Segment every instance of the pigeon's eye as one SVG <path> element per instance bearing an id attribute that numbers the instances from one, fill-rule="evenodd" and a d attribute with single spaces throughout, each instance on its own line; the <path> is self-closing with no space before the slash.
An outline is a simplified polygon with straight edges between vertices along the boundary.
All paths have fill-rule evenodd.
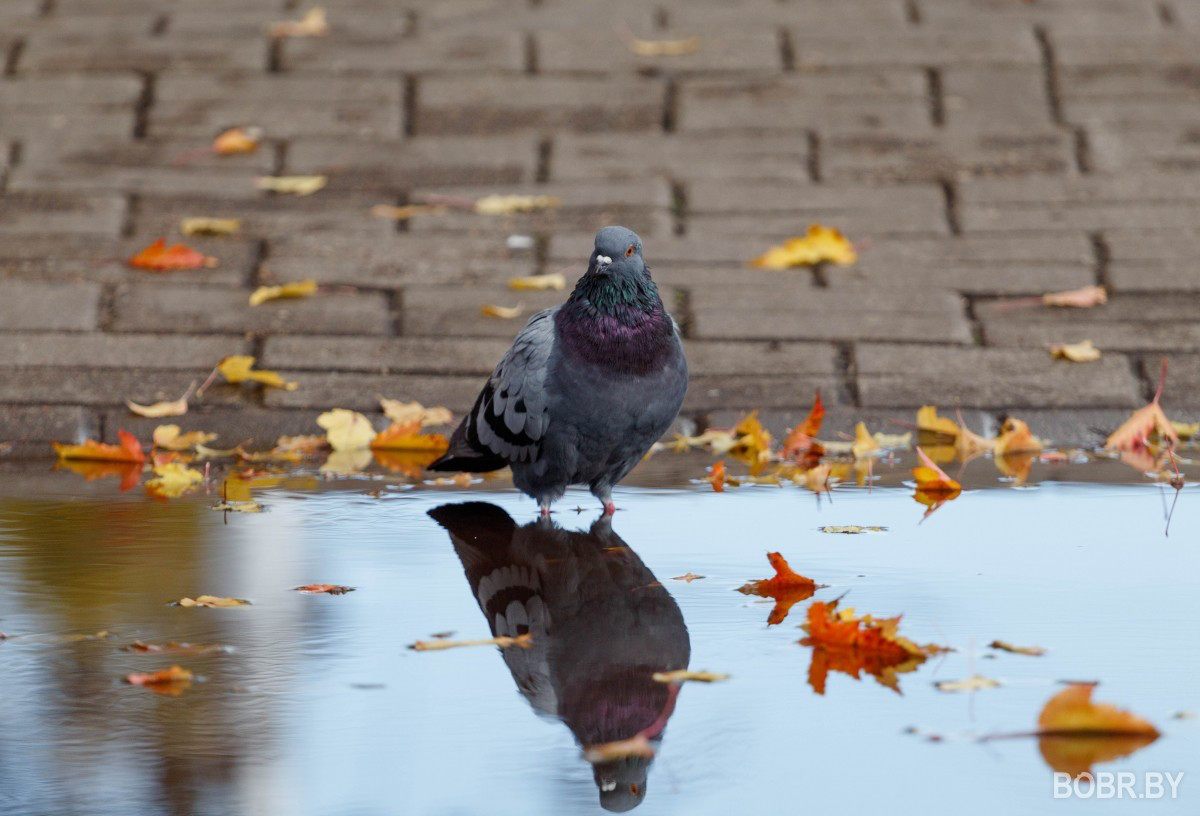
<path id="1" fill-rule="evenodd" d="M 634 246 L 630 245 L 627 250 L 625 254 L 626 257 L 629 257 L 633 255 L 634 251 Z"/>

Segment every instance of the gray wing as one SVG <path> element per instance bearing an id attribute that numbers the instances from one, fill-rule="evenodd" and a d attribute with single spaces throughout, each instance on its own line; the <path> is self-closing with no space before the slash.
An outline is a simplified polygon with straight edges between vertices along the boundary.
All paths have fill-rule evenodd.
<path id="1" fill-rule="evenodd" d="M 547 413 L 548 401 L 545 385 L 555 338 L 554 316 L 559 306 L 536 313 L 517 336 L 511 348 L 497 366 L 480 396 L 471 417 L 471 428 L 478 445 L 510 461 L 521 462 L 536 460 L 550 420 Z"/>

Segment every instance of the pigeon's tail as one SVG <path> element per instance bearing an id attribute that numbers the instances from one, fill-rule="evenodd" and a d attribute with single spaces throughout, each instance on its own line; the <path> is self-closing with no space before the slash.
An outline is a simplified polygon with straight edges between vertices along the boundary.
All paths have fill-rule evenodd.
<path id="1" fill-rule="evenodd" d="M 426 467 L 430 470 L 441 471 L 490 472 L 506 467 L 509 463 L 506 459 L 491 451 L 471 443 L 469 429 L 474 417 L 474 412 L 467 415 L 451 437 L 448 450 L 444 455 Z"/>

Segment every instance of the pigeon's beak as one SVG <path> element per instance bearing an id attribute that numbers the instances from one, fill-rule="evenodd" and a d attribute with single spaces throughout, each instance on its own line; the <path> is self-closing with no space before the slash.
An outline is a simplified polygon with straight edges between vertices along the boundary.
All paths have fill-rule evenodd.
<path id="1" fill-rule="evenodd" d="M 602 274 L 612 262 L 612 258 L 604 255 L 597 255 L 595 261 L 595 271 Z"/>

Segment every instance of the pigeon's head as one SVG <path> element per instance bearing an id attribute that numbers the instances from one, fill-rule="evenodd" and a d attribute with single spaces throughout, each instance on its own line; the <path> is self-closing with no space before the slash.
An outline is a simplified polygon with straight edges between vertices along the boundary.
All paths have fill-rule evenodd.
<path id="1" fill-rule="evenodd" d="M 642 242 L 638 235 L 631 230 L 621 226 L 610 226 L 602 228 L 595 236 L 595 246 L 589 264 L 588 272 L 602 275 L 640 277 L 645 274 L 646 269 L 642 253 Z"/>

